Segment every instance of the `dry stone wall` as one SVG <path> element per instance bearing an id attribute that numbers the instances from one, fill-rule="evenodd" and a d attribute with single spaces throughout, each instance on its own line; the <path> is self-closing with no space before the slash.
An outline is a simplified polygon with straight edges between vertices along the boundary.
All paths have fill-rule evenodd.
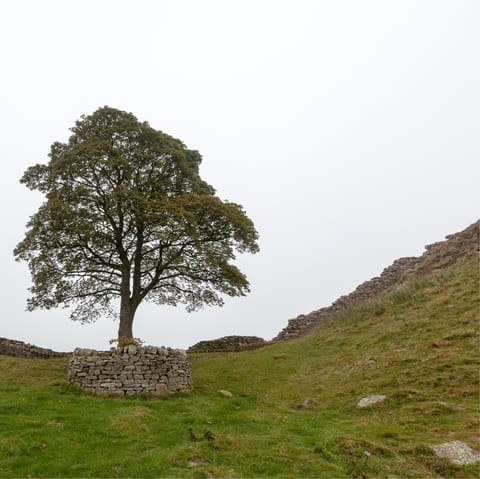
<path id="1" fill-rule="evenodd" d="M 289 320 L 287 326 L 271 341 L 277 341 L 291 339 L 305 334 L 321 321 L 335 313 L 343 310 L 350 306 L 372 298 L 383 292 L 387 291 L 407 280 L 427 275 L 452 265 L 468 254 L 480 251 L 480 221 L 478 221 L 461 232 L 447 236 L 445 241 L 438 242 L 425 247 L 425 253 L 419 257 L 407 257 L 398 259 L 382 271 L 381 275 L 361 284 L 351 293 L 339 298 L 329 306 Z"/>
<path id="2" fill-rule="evenodd" d="M 446 240 L 425 246 L 426 250 L 415 267 L 407 271 L 401 280 L 406 280 L 415 277 L 424 276 L 433 272 L 441 270 L 454 264 L 468 254 L 475 252 L 480 254 L 480 221 L 478 221 L 464 230 L 460 232 L 446 236 Z"/>
<path id="3" fill-rule="evenodd" d="M 100 352 L 94 350 L 77 348 L 71 357 L 68 370 L 68 381 L 77 386 L 93 392 L 98 395 L 132 395 L 143 393 L 158 395 L 183 391 L 188 391 L 192 390 L 191 367 L 185 351 L 168 348 L 159 348 L 151 346 L 139 347 L 130 345 L 122 348 L 113 348 L 109 351 Z"/>
<path id="4" fill-rule="evenodd" d="M 380 276 L 371 279 L 361 284 L 351 293 L 340 297 L 329 307 L 329 312 L 333 312 L 340 311 L 351 305 L 360 303 L 390 289 L 401 282 L 403 277 L 410 269 L 415 267 L 420 262 L 420 258 L 416 257 L 404 257 L 396 260 L 389 266 L 383 270 Z"/>
<path id="5" fill-rule="evenodd" d="M 50 349 L 42 348 L 31 344 L 25 343 L 21 341 L 13 340 L 1 337 L 0 340 L 0 354 L 16 357 L 34 359 L 48 359 L 62 357 L 69 353 L 56 352 Z"/>
<path id="6" fill-rule="evenodd" d="M 213 340 L 207 340 L 197 343 L 189 348 L 187 352 L 234 352 L 258 348 L 266 344 L 265 340 L 259 337 L 253 336 L 227 336 Z"/>

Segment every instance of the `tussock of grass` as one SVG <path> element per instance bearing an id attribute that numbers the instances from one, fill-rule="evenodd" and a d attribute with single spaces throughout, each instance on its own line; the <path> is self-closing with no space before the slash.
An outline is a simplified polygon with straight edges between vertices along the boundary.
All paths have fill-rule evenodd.
<path id="1" fill-rule="evenodd" d="M 190 394 L 180 394 L 160 400 L 142 399 L 108 399 L 90 396 L 65 383 L 67 359 L 34 360 L 0 357 L 0 477 L 106 477 L 251 478 L 256 477 L 303 478 L 422 477 L 477 478 L 480 473 L 478 465 L 456 467 L 433 455 L 430 445 L 459 439 L 480 450 L 478 411 L 479 315 L 478 262 L 475 257 L 434 276 L 415 281 L 327 320 L 308 336 L 256 350 L 237 353 L 192 356 L 195 390 Z M 367 394 L 386 394 L 386 401 L 364 409 L 354 407 L 359 399 Z M 229 399 L 218 394 L 218 389 L 230 390 L 235 395 Z"/>

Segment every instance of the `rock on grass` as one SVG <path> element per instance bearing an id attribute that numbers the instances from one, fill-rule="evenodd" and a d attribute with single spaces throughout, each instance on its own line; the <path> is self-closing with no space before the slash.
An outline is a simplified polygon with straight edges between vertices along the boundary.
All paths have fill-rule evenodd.
<path id="1" fill-rule="evenodd" d="M 219 390 L 218 393 L 223 396 L 226 397 L 230 398 L 233 397 L 233 393 L 229 392 L 231 391 L 225 390 Z"/>
<path id="2" fill-rule="evenodd" d="M 370 395 L 363 398 L 357 403 L 357 407 L 361 408 L 366 407 L 372 405 L 376 403 L 382 402 L 388 397 L 384 395 Z"/>
<path id="3" fill-rule="evenodd" d="M 480 460 L 480 452 L 473 450 L 466 444 L 460 441 L 454 441 L 432 446 L 432 448 L 438 457 L 446 458 L 455 465 L 465 465 L 472 464 Z"/>

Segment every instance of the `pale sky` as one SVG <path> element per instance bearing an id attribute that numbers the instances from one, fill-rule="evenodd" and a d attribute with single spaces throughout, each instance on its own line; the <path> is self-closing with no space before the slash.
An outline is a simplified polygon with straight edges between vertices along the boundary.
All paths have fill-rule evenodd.
<path id="1" fill-rule="evenodd" d="M 422 254 L 423 246 L 465 228 L 480 216 L 480 3 L 476 0 L 363 0 L 219 1 L 1 0 L 0 5 L 0 84 L 2 173 L 0 177 L 2 236 L 0 255 L 2 303 L 0 335 L 67 352 L 78 346 L 107 349 L 119 326 L 108 318 L 86 326 L 69 320 L 67 310 L 25 312 L 30 277 L 26 263 L 14 263 L 12 251 L 24 235 L 26 222 L 42 203 L 42 195 L 28 190 L 18 182 L 27 166 L 46 162 L 51 143 L 66 140 L 76 119 L 105 105 L 134 113 L 138 119 L 179 139 L 203 155 L 201 176 L 216 188 L 219 197 L 242 204 L 260 232 L 260 254 L 240 256 L 237 262 L 250 280 L 252 292 L 246 297 L 226 299 L 226 306 L 188 313 L 183 309 L 146 304 L 138 309 L 133 332 L 148 344 L 185 348 L 198 341 L 235 334 L 272 338 L 295 316 L 323 307 L 376 274 L 398 257 Z"/>

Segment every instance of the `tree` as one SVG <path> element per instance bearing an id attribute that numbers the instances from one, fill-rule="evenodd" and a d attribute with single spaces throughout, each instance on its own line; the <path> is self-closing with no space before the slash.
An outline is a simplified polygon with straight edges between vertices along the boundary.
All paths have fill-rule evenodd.
<path id="1" fill-rule="evenodd" d="M 106 313 L 112 313 L 116 298 L 120 304 L 118 338 L 133 338 L 132 325 L 137 308 L 143 300 L 169 305 L 185 304 L 189 312 L 205 305 L 223 305 L 222 294 L 233 296 L 245 295 L 249 290 L 249 284 L 244 274 L 231 262 L 235 257 L 235 251 L 256 253 L 258 235 L 253 224 L 239 204 L 220 200 L 212 187 L 200 178 L 199 168 L 202 158 L 197 151 L 189 150 L 181 141 L 153 128 L 146 122 L 140 122 L 132 114 L 104 106 L 89 116 L 82 116 L 71 130 L 73 134 L 66 143 L 55 142 L 51 147 L 49 164 L 38 164 L 28 168 L 20 181 L 30 189 L 39 190 L 47 198 L 28 223 L 25 237 L 14 250 L 15 260 L 27 260 L 32 278 L 31 296 L 27 303 L 27 309 L 75 306 L 71 314 L 71 319 L 89 322 Z"/>

